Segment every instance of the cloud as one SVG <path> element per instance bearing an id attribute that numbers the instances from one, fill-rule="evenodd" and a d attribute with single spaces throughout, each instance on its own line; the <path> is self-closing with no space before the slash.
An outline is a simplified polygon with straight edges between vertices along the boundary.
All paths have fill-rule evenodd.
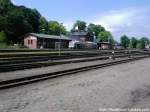
<path id="1" fill-rule="evenodd" d="M 125 34 L 129 36 L 136 36 L 140 37 L 145 36 L 149 36 L 150 38 L 150 32 L 148 31 L 150 28 L 149 24 L 150 24 L 149 20 L 150 18 L 149 13 L 150 15 L 149 9 L 147 8 L 125 8 L 127 9 L 115 10 L 111 10 L 109 11 L 99 15 L 93 20 L 95 24 L 99 24 L 103 25 L 106 29 L 112 32 L 112 33 L 117 39 L 118 40 L 121 35 Z"/>
<path id="2" fill-rule="evenodd" d="M 16 3 L 15 0 L 11 0 L 14 5 Z"/>
<path id="3" fill-rule="evenodd" d="M 75 23 L 71 22 L 64 22 L 63 24 L 68 31 L 69 31 L 73 28 L 73 24 Z"/>

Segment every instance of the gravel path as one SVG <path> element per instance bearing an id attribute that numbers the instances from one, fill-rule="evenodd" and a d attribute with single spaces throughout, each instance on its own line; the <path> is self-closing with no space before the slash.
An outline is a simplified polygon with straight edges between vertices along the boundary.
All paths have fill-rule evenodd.
<path id="1" fill-rule="evenodd" d="M 104 109 L 117 108 L 135 108 L 146 109 L 147 112 L 150 107 L 150 58 L 137 61 L 104 68 L 102 69 L 98 69 L 72 75 L 68 76 L 64 76 L 59 78 L 54 79 L 28 85 L 6 90 L 0 90 L 0 112 L 101 112 L 100 110 Z"/>

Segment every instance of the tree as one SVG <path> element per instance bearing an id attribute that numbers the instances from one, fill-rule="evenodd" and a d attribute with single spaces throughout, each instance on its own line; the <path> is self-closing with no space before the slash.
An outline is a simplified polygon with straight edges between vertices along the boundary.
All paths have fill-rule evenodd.
<path id="1" fill-rule="evenodd" d="M 113 37 L 109 31 L 102 31 L 98 34 L 98 38 L 100 42 L 108 42 L 112 44 L 114 43 L 114 41 Z"/>
<path id="2" fill-rule="evenodd" d="M 98 35 L 100 32 L 104 32 L 105 30 L 105 28 L 100 25 L 96 25 L 91 23 L 90 25 L 89 23 L 87 30 L 89 30 L 87 31 L 91 33 L 95 32 L 95 36 L 98 37 Z"/>
<path id="3" fill-rule="evenodd" d="M 41 16 L 39 12 L 35 9 L 25 8 L 27 7 L 21 6 L 16 6 L 12 4 L 10 0 L 0 0 L 0 31 L 4 31 L 6 33 L 7 39 L 10 44 L 10 42 L 17 43 L 19 42 L 23 39 L 19 38 L 19 37 L 25 34 L 25 33 L 32 32 L 38 33 L 39 31 L 39 20 Z"/>
<path id="4" fill-rule="evenodd" d="M 146 45 L 150 43 L 150 40 L 146 37 L 142 37 L 140 40 L 140 46 L 141 44 L 140 48 L 142 49 L 145 49 Z"/>
<path id="5" fill-rule="evenodd" d="M 135 49 L 138 43 L 138 39 L 137 39 L 134 37 L 132 37 L 130 43 L 130 48 L 134 48 Z"/>
<path id="6" fill-rule="evenodd" d="M 13 6 L 13 5 L 10 0 L 0 0 L 0 16 L 2 16 L 6 15 L 8 11 L 10 11 Z"/>
<path id="7" fill-rule="evenodd" d="M 39 33 L 39 28 L 40 24 L 39 21 L 41 16 L 39 12 L 35 9 L 25 8 L 27 7 L 22 6 L 21 7 L 17 7 L 19 11 L 20 10 L 23 12 L 24 18 L 28 23 L 32 26 L 33 32 L 38 33 Z"/>
<path id="8" fill-rule="evenodd" d="M 11 11 L 12 7 L 13 9 L 13 5 L 10 0 L 0 0 L 0 31 L 5 31 L 5 25 L 7 21 L 6 19 L 7 17 L 8 12 Z"/>
<path id="9" fill-rule="evenodd" d="M 13 42 L 14 43 L 20 42 L 21 40 L 21 38 L 18 38 L 25 34 L 29 32 L 32 32 L 32 25 L 28 23 L 28 22 L 25 18 L 24 20 L 24 16 L 21 10 L 13 9 L 15 10 L 13 10 L 10 12 L 9 13 L 6 19 L 7 19 L 7 21 L 5 25 L 5 32 L 6 32 L 8 36 L 8 40 Z"/>
<path id="10" fill-rule="evenodd" d="M 100 41 L 101 42 L 108 42 L 108 36 L 106 32 L 103 31 L 98 34 L 98 38 Z"/>
<path id="11" fill-rule="evenodd" d="M 121 36 L 121 45 L 125 48 L 129 47 L 130 40 L 126 35 L 122 35 L 124 36 Z"/>
<path id="12" fill-rule="evenodd" d="M 39 29 L 40 33 L 42 33 L 47 34 L 48 32 L 48 21 L 43 17 L 41 17 L 39 21 Z"/>
<path id="13" fill-rule="evenodd" d="M 51 21 L 48 23 L 48 27 L 49 33 L 47 34 L 54 35 L 58 35 L 62 34 L 66 35 L 67 32 L 66 31 L 65 27 L 61 24 L 56 21 Z"/>
<path id="14" fill-rule="evenodd" d="M 77 30 L 78 31 L 82 32 L 80 31 L 86 31 L 86 22 L 78 20 L 77 20 L 73 27 L 72 31 L 71 29 L 72 32 Z"/>
<path id="15" fill-rule="evenodd" d="M 136 46 L 137 49 L 141 49 L 141 45 L 140 40 L 139 40 Z"/>

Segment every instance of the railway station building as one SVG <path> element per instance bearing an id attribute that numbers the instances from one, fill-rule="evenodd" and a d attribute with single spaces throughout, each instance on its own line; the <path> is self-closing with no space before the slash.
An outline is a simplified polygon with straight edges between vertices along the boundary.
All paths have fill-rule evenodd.
<path id="1" fill-rule="evenodd" d="M 24 46 L 31 49 L 40 49 L 45 48 L 54 49 L 58 49 L 59 45 L 60 47 L 65 49 L 69 47 L 69 42 L 72 40 L 68 38 L 70 37 L 62 36 L 57 36 L 53 35 L 41 34 L 33 33 L 29 33 L 23 36 L 24 38 Z"/>
<path id="2" fill-rule="evenodd" d="M 82 49 L 89 48 L 95 48 L 93 49 L 97 48 L 96 38 L 93 33 L 91 33 L 83 31 L 76 31 L 72 32 L 69 36 L 69 37 L 72 41 L 69 43 L 69 47 L 72 48 Z"/>

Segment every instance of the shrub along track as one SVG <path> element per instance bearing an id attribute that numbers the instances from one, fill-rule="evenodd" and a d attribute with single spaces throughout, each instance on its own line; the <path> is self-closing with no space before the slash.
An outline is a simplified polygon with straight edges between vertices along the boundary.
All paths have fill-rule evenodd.
<path id="1" fill-rule="evenodd" d="M 35 82 L 44 80 L 53 78 L 66 75 L 72 74 L 80 72 L 82 72 L 94 69 L 99 68 L 110 66 L 123 63 L 127 63 L 128 62 L 137 60 L 149 57 L 149 55 L 143 55 L 139 56 L 133 56 L 129 58 L 125 57 L 114 60 L 111 60 L 111 61 L 99 64 L 92 65 L 88 66 L 89 65 L 82 67 L 69 69 L 67 70 L 62 70 L 50 73 L 42 74 L 34 76 L 31 76 L 15 79 L 3 81 L 0 82 L 0 89 L 5 89 L 9 88 L 23 85 L 28 84 Z"/>

